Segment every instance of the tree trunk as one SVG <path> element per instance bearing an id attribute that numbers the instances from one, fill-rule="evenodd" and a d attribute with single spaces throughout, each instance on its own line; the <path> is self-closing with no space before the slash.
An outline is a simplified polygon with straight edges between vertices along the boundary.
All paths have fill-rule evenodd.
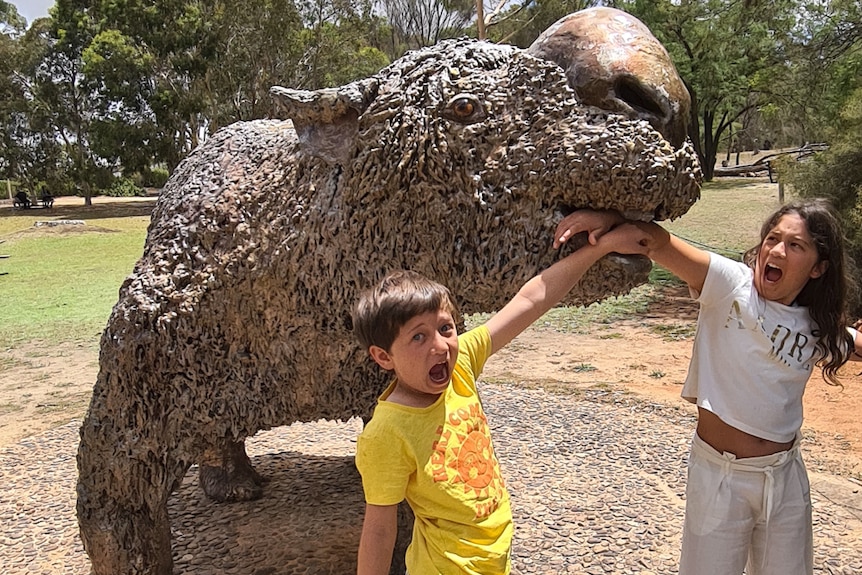
<path id="1" fill-rule="evenodd" d="M 477 26 L 477 34 L 479 40 L 486 40 L 486 34 L 484 20 L 484 11 L 483 0 L 476 0 Z"/>
<path id="2" fill-rule="evenodd" d="M 702 164 L 701 168 L 703 172 L 705 181 L 712 181 L 714 175 L 716 155 L 716 145 L 713 132 L 714 116 L 712 112 L 708 111 L 704 111 L 703 116 L 703 124 L 702 128 L 703 136 L 703 145 L 702 152 L 700 156 Z"/>

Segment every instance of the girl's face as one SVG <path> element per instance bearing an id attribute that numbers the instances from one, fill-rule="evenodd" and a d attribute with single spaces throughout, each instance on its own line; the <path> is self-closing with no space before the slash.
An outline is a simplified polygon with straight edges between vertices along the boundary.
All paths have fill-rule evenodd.
<path id="1" fill-rule="evenodd" d="M 766 299 L 787 305 L 791 305 L 809 280 L 821 276 L 826 270 L 828 262 L 819 260 L 817 249 L 804 221 L 797 213 L 784 214 L 762 241 L 755 263 L 754 278 L 755 286 L 759 294 Z"/>

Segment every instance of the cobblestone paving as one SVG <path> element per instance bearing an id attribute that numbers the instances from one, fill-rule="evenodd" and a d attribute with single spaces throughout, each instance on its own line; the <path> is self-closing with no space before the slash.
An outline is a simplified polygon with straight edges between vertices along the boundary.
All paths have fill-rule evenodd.
<path id="1" fill-rule="evenodd" d="M 670 575 L 675 573 L 684 505 L 685 463 L 694 420 L 690 412 L 613 392 L 592 390 L 564 396 L 520 387 L 485 384 L 482 390 L 497 450 L 511 493 L 516 526 L 513 565 L 514 574 L 613 574 Z M 256 468 L 271 479 L 261 501 L 222 505 L 208 502 L 197 487 L 196 469 L 192 469 L 169 503 L 173 526 L 175 574 L 241 574 L 245 575 L 348 574 L 355 570 L 355 551 L 361 524 L 362 494 L 351 456 L 361 424 L 355 419 L 345 423 L 327 422 L 294 425 L 259 434 L 247 444 Z M 0 572 L 8 575 L 41 574 L 88 575 L 90 563 L 82 548 L 75 518 L 76 449 L 78 421 L 0 450 Z M 831 473 L 817 457 L 817 437 L 806 437 L 803 446 L 812 476 L 815 534 L 815 574 L 862 575 L 862 496 L 857 483 Z"/>

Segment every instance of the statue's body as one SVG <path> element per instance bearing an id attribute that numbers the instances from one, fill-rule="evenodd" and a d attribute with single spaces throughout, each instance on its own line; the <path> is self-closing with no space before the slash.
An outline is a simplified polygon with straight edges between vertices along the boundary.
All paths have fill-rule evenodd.
<path id="1" fill-rule="evenodd" d="M 609 208 L 646 218 L 666 219 L 682 215 L 698 197 L 700 178 L 693 150 L 681 140 L 678 124 L 664 135 L 646 121 L 608 113 L 580 102 L 559 65 L 511 47 L 460 39 L 408 54 L 371 78 L 337 89 L 314 92 L 273 89 L 285 121 L 240 122 L 219 131 L 181 164 L 164 189 L 154 211 L 143 255 L 122 287 L 101 342 L 100 371 L 88 415 L 82 427 L 79 455 L 78 513 L 82 537 L 96 573 L 169 574 L 172 567 L 167 498 L 193 463 L 201 463 L 201 482 L 209 495 L 220 500 L 249 499 L 260 495 L 261 481 L 245 455 L 243 441 L 258 431 L 299 421 L 369 417 L 386 378 L 351 337 L 350 310 L 357 294 L 394 268 L 412 268 L 450 287 L 465 313 L 497 310 L 521 284 L 558 257 L 551 248 L 552 232 L 562 213 L 578 207 Z M 573 293 L 571 303 L 588 303 L 644 282 L 650 266 L 648 260 L 602 260 Z M 574 67 L 576 61 L 541 38 L 535 52 Z M 656 89 L 656 108 L 669 91 Z"/>

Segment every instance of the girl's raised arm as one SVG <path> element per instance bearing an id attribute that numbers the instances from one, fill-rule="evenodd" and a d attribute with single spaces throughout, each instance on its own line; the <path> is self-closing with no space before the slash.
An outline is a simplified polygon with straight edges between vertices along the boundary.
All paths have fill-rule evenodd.
<path id="1" fill-rule="evenodd" d="M 654 222 L 648 223 L 639 222 L 635 224 L 646 232 L 649 237 L 646 244 L 648 256 L 655 262 L 669 270 L 696 291 L 701 292 L 707 274 L 710 258 L 710 252 L 700 249 L 673 235 Z"/>

